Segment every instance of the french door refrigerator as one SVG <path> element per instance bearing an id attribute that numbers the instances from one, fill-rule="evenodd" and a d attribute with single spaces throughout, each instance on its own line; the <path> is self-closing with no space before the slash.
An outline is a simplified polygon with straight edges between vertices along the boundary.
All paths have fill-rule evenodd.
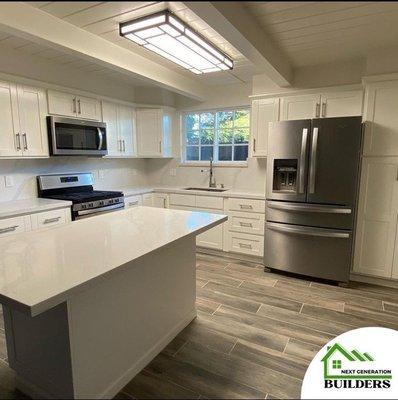
<path id="1" fill-rule="evenodd" d="M 361 117 L 343 117 L 290 121 L 274 123 L 269 132 L 268 143 L 266 220 L 264 261 L 265 267 L 341 282 L 348 282 L 353 250 L 353 234 L 356 210 L 362 137 Z"/>

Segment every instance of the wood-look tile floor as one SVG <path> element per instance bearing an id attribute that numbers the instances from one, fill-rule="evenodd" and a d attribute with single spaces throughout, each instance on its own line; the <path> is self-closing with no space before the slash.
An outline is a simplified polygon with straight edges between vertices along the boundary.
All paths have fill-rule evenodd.
<path id="1" fill-rule="evenodd" d="M 264 272 L 262 266 L 209 255 L 197 254 L 197 301 L 198 317 L 182 332 L 139 374 L 127 385 L 117 397 L 126 399 L 137 398 L 185 399 L 196 398 L 299 398 L 302 378 L 310 361 L 321 346 L 334 337 L 351 329 L 368 326 L 381 326 L 398 329 L 398 290 L 368 284 L 352 283 L 345 288 Z M 0 326 L 0 399 L 23 397 L 15 389 L 15 375 L 7 365 L 3 325 Z"/>

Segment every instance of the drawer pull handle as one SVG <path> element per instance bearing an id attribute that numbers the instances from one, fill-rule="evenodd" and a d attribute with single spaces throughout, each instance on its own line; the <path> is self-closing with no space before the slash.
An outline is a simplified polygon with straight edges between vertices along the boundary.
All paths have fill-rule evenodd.
<path id="1" fill-rule="evenodd" d="M 243 243 L 239 243 L 239 247 L 247 249 L 252 249 L 252 245 Z"/>
<path id="2" fill-rule="evenodd" d="M 243 227 L 253 227 L 252 223 L 240 222 L 240 225 Z"/>
<path id="3" fill-rule="evenodd" d="M 253 209 L 253 206 L 251 205 L 240 204 L 240 208 L 243 209 Z"/>
<path id="4" fill-rule="evenodd" d="M 45 219 L 43 223 L 46 224 L 57 222 L 61 219 L 60 215 L 59 217 L 49 218 L 50 219 Z"/>
<path id="5" fill-rule="evenodd" d="M 137 200 L 138 201 L 133 201 L 128 203 L 129 207 L 130 206 L 138 205 L 139 201 Z"/>
<path id="6" fill-rule="evenodd" d="M 16 230 L 17 227 L 18 229 L 18 225 L 14 225 L 16 226 L 12 226 L 5 228 L 0 229 L 0 234 L 12 232 Z"/>

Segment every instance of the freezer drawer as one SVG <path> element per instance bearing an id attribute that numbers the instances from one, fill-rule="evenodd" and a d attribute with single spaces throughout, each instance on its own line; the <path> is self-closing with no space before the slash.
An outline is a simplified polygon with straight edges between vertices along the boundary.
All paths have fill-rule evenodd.
<path id="1" fill-rule="evenodd" d="M 351 265 L 352 253 L 352 235 L 351 231 L 308 227 L 266 222 L 265 236 L 264 263 L 267 267 L 304 275 L 342 282 L 347 282 L 349 278 L 349 273 Z"/>
<path id="2" fill-rule="evenodd" d="M 266 221 L 300 225 L 329 228 L 344 229 L 350 230 L 353 229 L 354 221 L 354 211 L 349 207 L 300 203 L 276 201 L 267 201 L 266 206 Z"/>

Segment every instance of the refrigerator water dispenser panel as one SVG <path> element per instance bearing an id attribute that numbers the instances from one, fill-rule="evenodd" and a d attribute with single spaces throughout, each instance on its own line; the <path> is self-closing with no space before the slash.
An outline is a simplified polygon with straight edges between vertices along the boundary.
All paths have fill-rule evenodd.
<path id="1" fill-rule="evenodd" d="M 297 166 L 298 162 L 297 159 L 274 159 L 273 185 L 273 192 L 296 192 L 297 188 Z"/>

